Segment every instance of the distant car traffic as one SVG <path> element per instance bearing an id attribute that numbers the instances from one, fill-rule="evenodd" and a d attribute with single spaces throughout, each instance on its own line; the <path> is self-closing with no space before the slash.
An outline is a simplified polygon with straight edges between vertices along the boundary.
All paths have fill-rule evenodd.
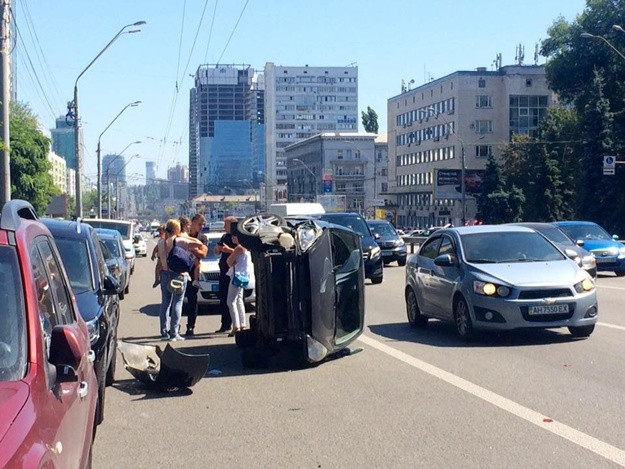
<path id="1" fill-rule="evenodd" d="M 147 257 L 147 244 L 142 234 L 138 233 L 134 235 L 133 242 L 133 246 L 136 256 Z"/>
<path id="2" fill-rule="evenodd" d="M 619 237 L 615 235 L 611 236 L 600 226 L 593 222 L 581 221 L 560 221 L 553 223 L 557 226 L 575 243 L 594 254 L 599 272 L 606 271 L 612 271 L 619 277 L 625 276 L 625 245 L 618 241 Z"/>
<path id="3" fill-rule="evenodd" d="M 0 220 L 0 325 L 0 467 L 90 467 L 98 393 L 87 327 L 78 310 L 67 275 L 51 233 L 38 219 L 33 207 L 25 201 L 13 200 L 3 205 Z"/>
<path id="4" fill-rule="evenodd" d="M 391 223 L 384 220 L 367 220 L 367 224 L 372 232 L 379 247 L 381 248 L 383 261 L 385 265 L 395 261 L 401 266 L 405 266 L 406 263 L 407 251 L 406 245 Z"/>
<path id="5" fill-rule="evenodd" d="M 492 330 L 505 330 L 521 328 L 550 328 L 567 327 L 574 337 L 587 337 L 593 332 L 598 315 L 598 307 L 594 279 L 540 234 L 526 227 L 506 225 L 496 226 L 485 225 L 442 229 L 430 236 L 417 253 L 409 258 L 406 270 L 405 298 L 409 323 L 414 327 L 425 327 L 430 317 L 453 323 L 459 336 L 469 340 L 477 329 Z"/>
<path id="6" fill-rule="evenodd" d="M 95 354 L 94 364 L 98 381 L 98 403 L 96 415 L 96 423 L 101 423 L 104 417 L 105 387 L 113 384 L 116 362 L 117 340 L 117 328 L 119 321 L 119 284 L 108 272 L 97 233 L 90 225 L 80 222 L 52 219 L 41 219 L 53 235 L 70 280 L 71 285 L 80 313 L 87 325 L 91 347 Z"/>
<path id="7" fill-rule="evenodd" d="M 97 219 L 87 218 L 82 220 L 95 228 L 104 228 L 113 229 L 119 231 L 122 237 L 125 254 L 129 267 L 130 273 L 133 274 L 135 266 L 135 252 L 133 244 L 134 236 L 134 223 L 129 221 L 122 220 L 102 219 Z"/>
<path id="8" fill-rule="evenodd" d="M 527 222 L 523 223 L 515 223 L 514 225 L 527 227 L 533 229 L 541 234 L 551 241 L 565 253 L 566 249 L 573 250 L 577 255 L 573 260 L 581 267 L 585 270 L 595 279 L 597 275 L 597 266 L 595 258 L 593 254 L 577 245 L 561 231 L 559 227 L 551 223 L 534 223 Z"/>
<path id="9" fill-rule="evenodd" d="M 208 232 L 206 235 L 209 241 L 208 252 L 207 256 L 200 261 L 200 272 L 198 298 L 198 305 L 219 305 L 219 283 L 220 271 L 218 263 L 220 255 L 214 253 L 214 248 L 224 234 L 223 232 Z M 244 303 L 249 304 L 255 302 L 255 286 L 254 269 L 250 268 L 251 275 L 249 285 L 244 291 Z"/>

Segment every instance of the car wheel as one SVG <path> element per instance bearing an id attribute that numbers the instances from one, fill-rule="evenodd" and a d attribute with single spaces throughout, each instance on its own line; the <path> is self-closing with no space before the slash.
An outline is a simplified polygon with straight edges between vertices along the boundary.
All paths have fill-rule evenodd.
<path id="1" fill-rule="evenodd" d="M 405 266 L 406 264 L 406 257 L 405 257 L 398 259 L 398 266 Z"/>
<path id="2" fill-rule="evenodd" d="M 454 305 L 454 317 L 457 334 L 464 340 L 471 340 L 474 336 L 474 332 L 467 303 L 463 298 L 458 298 Z"/>
<path id="3" fill-rule="evenodd" d="M 383 276 L 378 276 L 380 277 L 375 277 L 371 278 L 372 284 L 378 284 L 382 283 L 383 279 Z"/>
<path id="4" fill-rule="evenodd" d="M 262 249 L 263 243 L 260 238 L 260 233 L 261 229 L 269 226 L 278 227 L 286 226 L 285 225 L 284 219 L 278 215 L 269 213 L 264 213 L 251 216 L 246 218 L 237 224 L 238 238 L 242 245 L 248 249 L 254 251 L 258 251 Z"/>
<path id="5" fill-rule="evenodd" d="M 615 273 L 617 277 L 621 277 L 625 276 L 625 270 L 615 270 Z"/>
<path id="6" fill-rule="evenodd" d="M 129 292 L 129 282 L 128 285 L 125 287 L 124 292 L 126 294 L 130 293 Z"/>
<path id="7" fill-rule="evenodd" d="M 106 374 L 105 385 L 107 386 L 111 386 L 114 382 L 114 378 L 116 366 L 116 354 L 117 348 L 115 344 L 113 346 L 113 350 L 111 351 L 112 355 L 112 357 Z"/>
<path id="8" fill-rule="evenodd" d="M 594 325 L 584 326 L 572 327 L 568 327 L 568 329 L 570 333 L 573 337 L 589 337 L 592 333 L 594 331 L 595 325 L 593 324 Z"/>
<path id="9" fill-rule="evenodd" d="M 422 315 L 419 308 L 415 292 L 409 287 L 406 297 L 406 306 L 408 321 L 412 328 L 426 328 L 428 321 L 428 317 Z"/>
<path id="10" fill-rule="evenodd" d="M 122 300 L 125 298 L 125 292 L 123 290 L 118 292 L 119 299 Z"/>

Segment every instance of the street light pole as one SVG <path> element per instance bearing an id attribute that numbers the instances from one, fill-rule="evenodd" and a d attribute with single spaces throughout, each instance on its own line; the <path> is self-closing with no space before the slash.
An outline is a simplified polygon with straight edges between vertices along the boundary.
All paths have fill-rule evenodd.
<path id="1" fill-rule="evenodd" d="M 120 168 L 118 172 L 114 174 L 115 180 L 116 201 L 117 207 L 117 216 L 120 212 L 120 201 L 119 180 L 119 176 L 124 169 L 135 157 L 139 157 L 139 154 L 135 154 L 129 158 L 127 162 Z M 117 157 L 111 161 L 107 167 L 107 179 L 108 199 L 108 212 L 109 220 L 111 217 L 111 193 L 108 185 L 108 181 L 110 177 L 110 165 Z"/>
<path id="2" fill-rule="evenodd" d="M 585 32 L 584 32 L 580 34 L 580 37 L 585 38 L 599 39 L 603 41 L 615 52 L 623 59 L 625 60 L 625 55 L 622 53 L 611 43 L 604 37 L 600 35 L 595 35 Z M 617 25 L 613 25 L 613 29 L 620 31 L 622 31 L 621 27 Z"/>
<path id="3" fill-rule="evenodd" d="M 142 103 L 140 101 L 136 101 L 126 105 L 107 126 L 98 137 L 97 154 L 97 174 L 98 180 L 97 184 L 98 202 L 98 218 L 102 218 L 102 192 L 101 161 L 101 139 L 103 135 L 112 125 L 128 107 L 135 107 Z"/>
<path id="4" fill-rule="evenodd" d="M 317 201 L 318 196 L 317 179 L 316 175 L 302 160 L 297 158 L 293 158 L 292 161 L 297 162 L 298 162 L 312 175 L 313 179 L 314 188 L 315 202 Z"/>
<path id="5" fill-rule="evenodd" d="M 102 50 L 98 54 L 76 78 L 74 89 L 74 100 L 71 106 L 74 112 L 75 149 L 76 165 L 76 217 L 82 217 L 83 212 L 82 207 L 82 160 L 80 152 L 80 124 L 78 100 L 78 82 L 81 77 L 106 50 L 124 33 L 132 34 L 141 31 L 137 30 L 126 31 L 127 27 L 140 26 L 146 24 L 145 20 L 137 22 L 124 26 Z"/>

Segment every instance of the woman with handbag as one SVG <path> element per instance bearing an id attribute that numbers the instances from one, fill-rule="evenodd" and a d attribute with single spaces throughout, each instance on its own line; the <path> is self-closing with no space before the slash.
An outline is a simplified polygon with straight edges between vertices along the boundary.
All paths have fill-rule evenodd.
<path id="1" fill-rule="evenodd" d="M 228 266 L 230 267 L 227 274 L 231 279 L 228 290 L 227 301 L 228 306 L 232 320 L 233 327 L 229 337 L 233 337 L 236 332 L 243 331 L 246 327 L 246 318 L 245 307 L 243 299 L 245 289 L 249 284 L 251 260 L 251 256 L 248 250 L 239 244 L 238 238 L 233 235 L 232 239 L 236 246 L 227 259 Z"/>

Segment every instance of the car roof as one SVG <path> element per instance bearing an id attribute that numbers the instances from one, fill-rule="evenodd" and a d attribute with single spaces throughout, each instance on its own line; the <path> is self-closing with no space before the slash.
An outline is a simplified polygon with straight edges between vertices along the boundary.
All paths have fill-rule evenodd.
<path id="1" fill-rule="evenodd" d="M 111 229 L 103 228 L 96 228 L 95 231 L 102 237 L 108 237 L 121 238 L 121 235 L 119 231 Z"/>
<path id="2" fill-rule="evenodd" d="M 539 222 L 520 222 L 516 223 L 511 223 L 507 225 L 518 226 L 522 226 L 534 229 L 548 228 L 552 228 L 556 227 L 553 223 Z"/>
<path id="3" fill-rule="evenodd" d="M 385 220 L 379 220 L 375 219 L 377 220 L 367 220 L 365 221 L 369 224 L 386 224 L 390 225 L 391 223 Z"/>
<path id="4" fill-rule="evenodd" d="M 469 234 L 487 233 L 508 232 L 525 232 L 534 233 L 534 230 L 524 226 L 503 224 L 505 225 L 486 225 L 464 226 L 445 228 L 436 231 L 433 235 L 437 235 L 440 233 L 451 232 L 455 232 L 460 235 Z"/>
<path id="5" fill-rule="evenodd" d="M 362 218 L 363 218 L 359 213 L 353 212 L 326 212 L 326 213 L 315 215 L 313 215 L 313 217 L 324 218 L 329 218 L 345 216 L 356 216 Z"/>
<path id="6" fill-rule="evenodd" d="M 587 221 L 558 221 L 553 224 L 565 226 L 576 225 L 597 225 L 596 223 Z"/>
<path id="7" fill-rule="evenodd" d="M 95 229 L 86 223 L 77 221 L 46 218 L 41 218 L 41 221 L 46 225 L 53 235 L 59 234 L 66 238 L 85 239 L 89 238 L 89 232 Z"/>

